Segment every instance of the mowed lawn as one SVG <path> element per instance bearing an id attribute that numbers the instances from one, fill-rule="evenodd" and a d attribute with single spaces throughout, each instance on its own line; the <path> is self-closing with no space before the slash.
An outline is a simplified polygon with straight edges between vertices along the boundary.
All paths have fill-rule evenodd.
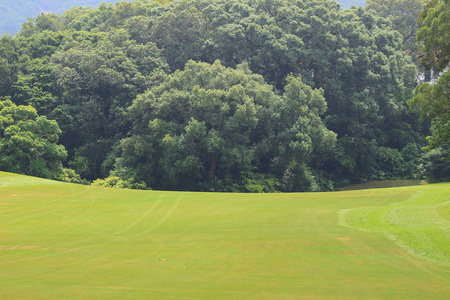
<path id="1" fill-rule="evenodd" d="M 60 183 L 0 172 L 0 299 L 450 299 L 450 184 L 444 184 L 385 189 L 322 193 L 260 194 L 197 193 L 123 190 Z"/>

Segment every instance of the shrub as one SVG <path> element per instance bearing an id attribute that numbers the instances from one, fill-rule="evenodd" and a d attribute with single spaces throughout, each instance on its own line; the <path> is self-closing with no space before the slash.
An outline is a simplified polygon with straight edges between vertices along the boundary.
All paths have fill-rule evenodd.
<path id="1" fill-rule="evenodd" d="M 106 178 L 94 180 L 92 183 L 93 186 L 98 186 L 116 188 L 138 189 L 149 189 L 145 183 L 143 182 L 135 182 L 132 180 L 124 180 L 117 176 L 110 176 Z"/>
<path id="2" fill-rule="evenodd" d="M 423 155 L 425 174 L 428 179 L 433 182 L 446 181 L 450 181 L 450 155 L 449 151 L 439 147 L 440 148 L 433 149 Z"/>

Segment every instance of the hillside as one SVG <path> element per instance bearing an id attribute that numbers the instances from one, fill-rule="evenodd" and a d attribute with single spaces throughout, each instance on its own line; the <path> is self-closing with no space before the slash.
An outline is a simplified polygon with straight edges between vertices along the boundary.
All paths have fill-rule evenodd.
<path id="1" fill-rule="evenodd" d="M 450 255 L 448 231 L 450 227 L 449 184 L 430 185 L 400 188 L 323 193 L 253 194 L 198 193 L 123 190 L 68 184 L 0 172 L 0 272 L 1 284 L 0 295 L 2 299 L 251 299 L 443 299 L 450 293 Z"/>
<path id="2" fill-rule="evenodd" d="M 4 0 L 0 2 L 0 35 L 6 33 L 13 35 L 18 32 L 22 23 L 26 21 L 30 17 L 35 17 L 40 13 L 61 13 L 69 8 L 78 6 L 93 7 L 97 7 L 101 2 L 112 3 L 116 3 L 116 0 L 58 0 L 54 1 L 46 0 L 19 0 L 15 1 L 11 0 Z M 338 0 L 337 2 L 342 4 L 342 7 L 348 8 L 352 5 L 365 5 L 365 0 Z"/>
<path id="3" fill-rule="evenodd" d="M 77 6 L 96 7 L 102 2 L 115 3 L 115 0 L 36 0 L 4 0 L 0 2 L 0 34 L 8 33 L 8 34 L 13 35 L 19 31 L 21 24 L 27 20 L 27 18 L 34 18 L 40 13 L 61 13 L 69 8 Z"/>

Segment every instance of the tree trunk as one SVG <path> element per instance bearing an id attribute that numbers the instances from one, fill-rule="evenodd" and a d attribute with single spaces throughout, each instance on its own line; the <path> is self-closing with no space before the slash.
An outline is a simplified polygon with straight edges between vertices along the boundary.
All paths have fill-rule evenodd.
<path id="1" fill-rule="evenodd" d="M 431 69 L 425 69 L 424 74 L 424 82 L 430 82 L 431 80 Z"/>
<path id="2" fill-rule="evenodd" d="M 236 164 L 232 164 L 234 165 L 227 167 L 225 177 L 223 178 L 225 178 L 230 174 L 232 169 L 234 168 Z"/>
<path id="3" fill-rule="evenodd" d="M 208 179 L 210 183 L 214 178 L 215 176 L 215 171 L 217 163 L 218 155 L 218 153 L 213 153 L 211 157 L 211 163 L 208 175 Z"/>

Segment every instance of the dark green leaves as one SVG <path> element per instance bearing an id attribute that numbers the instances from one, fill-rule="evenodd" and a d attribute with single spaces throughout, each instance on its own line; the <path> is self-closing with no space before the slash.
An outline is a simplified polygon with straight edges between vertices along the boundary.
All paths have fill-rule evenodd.
<path id="1" fill-rule="evenodd" d="M 325 111 L 326 105 L 321 91 L 311 89 L 298 78 L 290 78 L 284 99 L 274 93 L 271 87 L 265 84 L 261 76 L 252 74 L 244 64 L 236 69 L 225 68 L 218 61 L 211 65 L 204 63 L 197 63 L 189 61 L 184 71 L 178 71 L 147 93 L 139 96 L 130 108 L 130 115 L 134 122 L 134 134 L 129 138 L 122 141 L 123 154 L 117 165 L 119 174 L 121 168 L 143 170 L 149 173 L 138 172 L 136 179 L 146 181 L 151 187 L 175 189 L 193 189 L 206 188 L 206 182 L 211 187 L 223 180 L 240 180 L 241 172 L 270 170 L 281 177 L 286 170 L 294 165 L 307 163 L 311 154 L 317 147 L 332 146 L 335 136 L 325 128 L 319 116 Z M 264 161 L 269 159 L 278 162 L 271 165 Z"/>
<path id="2" fill-rule="evenodd" d="M 62 161 L 66 158 L 67 154 L 62 145 L 57 145 L 58 137 L 61 132 L 56 122 L 45 117 L 38 117 L 35 109 L 30 106 L 17 106 L 8 100 L 6 101 L 0 101 L 0 170 L 54 179 L 59 177 L 62 173 Z"/>

